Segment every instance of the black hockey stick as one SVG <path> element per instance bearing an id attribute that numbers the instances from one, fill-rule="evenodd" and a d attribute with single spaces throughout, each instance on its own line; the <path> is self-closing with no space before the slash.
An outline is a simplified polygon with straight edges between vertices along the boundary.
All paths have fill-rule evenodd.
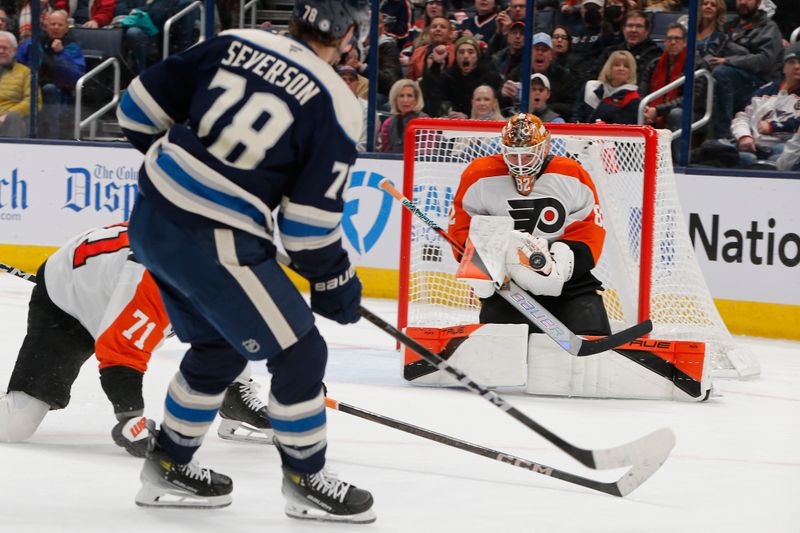
<path id="1" fill-rule="evenodd" d="M 458 449 L 547 476 L 614 496 L 623 497 L 634 490 L 653 474 L 657 470 L 657 466 L 646 473 L 640 470 L 630 477 L 627 472 L 619 480 L 612 482 L 602 482 L 574 474 L 530 460 L 458 439 L 359 408 L 327 397 L 326 402 L 326 407 L 348 414 Z"/>
<path id="2" fill-rule="evenodd" d="M 34 283 L 36 282 L 36 275 L 28 273 L 16 268 L 6 264 L 0 262 L 0 270 L 5 271 L 12 275 L 25 279 Z"/>
<path id="3" fill-rule="evenodd" d="M 606 337 L 590 340 L 580 338 L 525 291 L 514 282 L 510 280 L 505 286 L 495 291 L 513 306 L 538 328 L 572 355 L 581 356 L 591 355 L 612 349 L 616 347 L 634 340 L 653 331 L 651 320 L 646 320 L 626 329 Z M 401 202 L 403 206 L 446 240 L 457 250 L 463 251 L 463 247 L 453 239 L 450 235 L 392 186 L 388 178 L 384 178 L 378 186 Z"/>
<path id="4" fill-rule="evenodd" d="M 663 464 L 675 443 L 674 435 L 670 429 L 663 428 L 636 440 L 613 448 L 598 450 L 580 448 L 566 441 L 512 406 L 496 393 L 471 380 L 465 373 L 453 366 L 361 305 L 359 311 L 361 316 L 413 350 L 436 368 L 451 375 L 457 381 L 471 391 L 476 393 L 586 466 L 595 469 L 610 469 L 632 466 L 624 478 L 624 483 L 638 486 Z"/>

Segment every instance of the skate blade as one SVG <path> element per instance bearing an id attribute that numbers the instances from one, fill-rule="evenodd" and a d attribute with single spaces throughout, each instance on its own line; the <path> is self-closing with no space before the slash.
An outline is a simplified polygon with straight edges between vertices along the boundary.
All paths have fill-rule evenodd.
<path id="1" fill-rule="evenodd" d="M 288 517 L 297 519 L 327 522 L 349 523 L 360 524 L 367 524 L 375 522 L 377 517 L 373 509 L 369 509 L 361 513 L 350 515 L 336 515 L 325 512 L 324 510 L 303 505 L 298 505 L 288 502 L 285 508 L 285 513 Z"/>
<path id="2" fill-rule="evenodd" d="M 256 428 L 246 423 L 227 419 L 222 419 L 218 428 L 217 433 L 221 439 L 242 442 L 247 442 L 263 444 L 273 444 L 273 439 L 274 433 L 272 429 L 262 429 Z"/>
<path id="3" fill-rule="evenodd" d="M 136 505 L 142 507 L 177 508 L 185 509 L 186 508 L 209 509 L 221 508 L 228 506 L 232 503 L 232 498 L 230 494 L 213 497 L 203 497 L 181 492 L 181 493 L 174 492 L 158 486 L 154 486 L 150 484 L 143 484 L 136 496 L 135 501 Z"/>

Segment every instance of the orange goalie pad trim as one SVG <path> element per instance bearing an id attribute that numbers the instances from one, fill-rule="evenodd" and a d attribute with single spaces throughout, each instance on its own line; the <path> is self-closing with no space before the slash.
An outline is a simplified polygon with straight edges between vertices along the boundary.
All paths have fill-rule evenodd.
<path id="1" fill-rule="evenodd" d="M 472 324 L 443 328 L 419 327 L 409 327 L 405 329 L 405 334 L 436 354 L 440 354 L 451 340 L 457 338 L 467 337 L 482 326 L 484 324 Z M 404 364 L 407 365 L 425 359 L 415 351 L 410 348 L 406 347 L 404 354 Z"/>
<path id="2" fill-rule="evenodd" d="M 697 381 L 702 382 L 705 352 L 705 343 L 696 341 L 676 341 L 647 338 L 642 338 L 620 345 L 615 349 L 624 350 L 646 351 L 674 364 L 676 368 Z M 599 337 L 584 336 L 588 339 L 593 339 Z"/>

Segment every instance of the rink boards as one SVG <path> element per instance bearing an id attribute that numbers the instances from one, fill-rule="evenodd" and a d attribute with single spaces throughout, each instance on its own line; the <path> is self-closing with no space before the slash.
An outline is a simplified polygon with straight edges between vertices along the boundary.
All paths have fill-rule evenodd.
<path id="1" fill-rule="evenodd" d="M 696 174 L 677 175 L 681 204 L 704 276 L 722 316 L 732 333 L 782 338 L 800 339 L 800 219 L 795 204 L 800 195 L 800 179 Z M 136 182 L 142 155 L 125 144 L 43 144 L 0 142 L 0 261 L 32 272 L 67 238 L 87 228 L 127 221 L 138 189 Z M 397 296 L 401 206 L 377 185 L 386 176 L 402 191 L 402 160 L 366 157 L 359 159 L 353 169 L 342 226 L 345 245 L 364 283 L 365 295 L 390 298 Z"/>

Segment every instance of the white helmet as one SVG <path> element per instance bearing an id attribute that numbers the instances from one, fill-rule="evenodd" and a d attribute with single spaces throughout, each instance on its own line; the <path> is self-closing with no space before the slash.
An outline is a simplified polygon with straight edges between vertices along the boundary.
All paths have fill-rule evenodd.
<path id="1" fill-rule="evenodd" d="M 502 154 L 513 178 L 518 192 L 527 196 L 532 190 L 534 182 L 549 152 L 550 144 L 550 133 L 538 117 L 529 113 L 520 113 L 511 117 L 503 128 L 501 134 Z"/>

